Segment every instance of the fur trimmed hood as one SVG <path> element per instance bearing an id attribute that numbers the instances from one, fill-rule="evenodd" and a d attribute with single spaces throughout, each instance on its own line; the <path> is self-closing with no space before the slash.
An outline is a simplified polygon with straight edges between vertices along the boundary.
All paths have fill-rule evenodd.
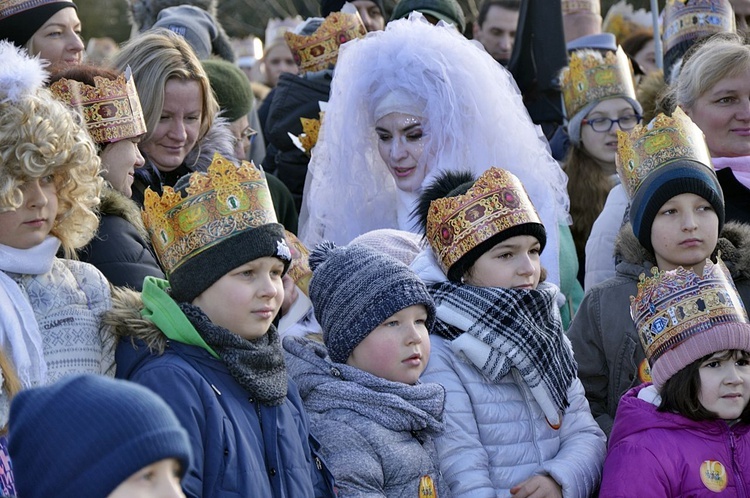
<path id="1" fill-rule="evenodd" d="M 98 207 L 98 212 L 102 215 L 108 215 L 121 217 L 134 226 L 137 232 L 145 241 L 149 241 L 149 236 L 143 222 L 140 210 L 137 204 L 120 192 L 109 186 L 105 186 L 102 190 L 100 197 L 100 203 Z"/>
<path id="2" fill-rule="evenodd" d="M 112 287 L 112 307 L 102 316 L 102 323 L 105 331 L 115 337 L 116 344 L 122 338 L 130 338 L 134 346 L 136 341 L 142 341 L 151 353 L 162 354 L 165 350 L 168 339 L 155 324 L 141 316 L 141 310 L 145 307 L 140 293 L 124 287 Z"/>
<path id="3" fill-rule="evenodd" d="M 721 258 L 729 269 L 734 280 L 741 280 L 750 279 L 750 225 L 736 222 L 726 222 L 718 240 L 716 248 L 710 258 L 715 261 L 717 253 L 721 252 Z M 622 227 L 615 241 L 615 254 L 618 261 L 641 267 L 646 266 L 656 266 L 654 254 L 645 249 L 634 235 L 631 225 L 627 223 Z"/>
<path id="4" fill-rule="evenodd" d="M 186 157 L 184 162 L 191 171 L 195 171 L 206 172 L 213 159 L 214 154 L 217 152 L 223 156 L 230 159 L 235 160 L 234 147 L 234 138 L 229 128 L 229 123 L 225 118 L 217 116 L 206 134 L 196 145 Z"/>

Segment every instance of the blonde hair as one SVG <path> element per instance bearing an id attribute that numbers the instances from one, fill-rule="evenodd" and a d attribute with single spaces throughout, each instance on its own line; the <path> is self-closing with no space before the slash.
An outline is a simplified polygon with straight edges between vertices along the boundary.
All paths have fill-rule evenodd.
<path id="1" fill-rule="evenodd" d="M 103 181 L 99 175 L 100 163 L 96 147 L 82 123 L 80 117 L 72 112 L 46 89 L 40 89 L 34 94 L 0 104 L 0 212 L 17 209 L 23 202 L 22 184 L 31 179 L 53 176 L 57 191 L 58 209 L 54 225 L 50 233 L 60 240 L 66 257 L 74 257 L 75 250 L 86 245 L 94 235 L 98 226 L 98 218 L 94 211 L 99 202 L 99 196 Z"/>
<path id="2" fill-rule="evenodd" d="M 113 59 L 113 66 L 122 73 L 130 66 L 142 106 L 148 131 L 140 143 L 148 142 L 157 126 L 163 108 L 166 82 L 175 78 L 185 81 L 197 81 L 202 91 L 202 110 L 199 140 L 203 138 L 213 123 L 214 117 L 219 111 L 219 107 L 211 89 L 210 82 L 197 56 L 182 36 L 165 29 L 157 28 L 143 33 L 127 42 Z"/>
<path id="3" fill-rule="evenodd" d="M 750 47 L 741 36 L 733 33 L 719 33 L 709 38 L 695 47 L 685 55 L 683 64 L 673 90 L 674 99 L 676 104 L 687 110 L 692 109 L 698 98 L 723 79 L 737 76 L 744 72 L 750 70 Z"/>

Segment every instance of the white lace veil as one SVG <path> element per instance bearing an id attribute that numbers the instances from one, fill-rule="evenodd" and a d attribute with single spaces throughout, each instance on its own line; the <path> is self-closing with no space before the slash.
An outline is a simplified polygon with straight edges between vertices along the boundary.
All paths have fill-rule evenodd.
<path id="1" fill-rule="evenodd" d="M 361 233 L 380 228 L 398 228 L 416 231 L 412 221 L 405 225 L 405 213 L 410 212 L 417 194 L 407 194 L 398 189 L 378 151 L 373 114 L 381 101 L 392 93 L 414 95 L 415 104 L 405 111 L 422 116 L 426 142 L 423 157 L 429 164 L 423 185 L 430 183 L 440 172 L 448 170 L 469 170 L 477 177 L 492 165 L 510 170 L 523 182 L 549 234 L 542 260 L 551 281 L 559 285 L 559 240 L 557 224 L 569 222 L 566 177 L 552 156 L 540 129 L 532 123 L 512 76 L 488 54 L 447 25 L 432 26 L 417 12 L 409 18 L 390 22 L 385 31 L 371 32 L 365 38 L 351 41 L 341 47 L 323 123 L 309 166 L 300 218 L 301 238 L 309 248 L 323 240 L 346 244 Z M 414 106 L 423 108 L 422 112 L 414 113 Z"/>

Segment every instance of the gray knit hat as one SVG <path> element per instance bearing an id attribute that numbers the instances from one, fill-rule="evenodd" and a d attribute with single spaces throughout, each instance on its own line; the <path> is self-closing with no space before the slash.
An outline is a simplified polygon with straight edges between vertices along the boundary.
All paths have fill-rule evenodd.
<path id="1" fill-rule="evenodd" d="M 316 318 L 322 327 L 324 341 L 333 362 L 345 363 L 356 346 L 387 318 L 409 306 L 421 304 L 428 310 L 427 329 L 431 329 L 435 321 L 435 305 L 424 284 L 410 268 L 389 255 L 363 245 L 336 246 L 330 242 L 323 242 L 317 246 L 309 256 L 309 264 L 314 273 L 308 290 L 313 304 Z"/>

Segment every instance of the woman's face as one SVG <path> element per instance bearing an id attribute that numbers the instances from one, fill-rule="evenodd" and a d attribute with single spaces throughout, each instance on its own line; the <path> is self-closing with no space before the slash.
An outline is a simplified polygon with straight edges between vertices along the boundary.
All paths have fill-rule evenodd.
<path id="1" fill-rule="evenodd" d="M 736 76 L 722 79 L 698 98 L 690 109 L 685 109 L 688 115 L 704 133 L 709 150 L 713 157 L 737 157 L 750 155 L 750 68 Z"/>
<path id="2" fill-rule="evenodd" d="M 656 62 L 654 44 L 654 40 L 650 40 L 644 44 L 640 51 L 636 52 L 634 59 L 640 67 L 644 74 L 649 74 L 658 70 Z"/>
<path id="3" fill-rule="evenodd" d="M 158 169 L 163 172 L 173 171 L 182 165 L 186 157 L 196 144 L 199 137 L 202 118 L 203 100 L 203 94 L 200 84 L 196 81 L 173 78 L 167 81 L 164 91 L 164 102 L 159 121 L 149 140 L 141 145 L 141 150 Z"/>
<path id="4" fill-rule="evenodd" d="M 33 34 L 27 45 L 33 55 L 39 55 L 41 59 L 49 61 L 53 67 L 77 65 L 81 63 L 84 46 L 81 36 L 81 24 L 75 8 L 67 7 L 57 12 Z"/>
<path id="5" fill-rule="evenodd" d="M 135 170 L 143 166 L 145 162 L 139 150 L 138 145 L 140 138 L 134 138 L 130 139 L 125 139 L 114 143 L 110 143 L 105 146 L 100 156 L 103 170 L 102 176 L 112 185 L 112 187 L 127 197 L 131 197 L 132 193 L 131 187 L 134 179 L 134 174 Z"/>
<path id="6" fill-rule="evenodd" d="M 625 119 L 631 122 L 636 113 L 629 101 L 622 98 L 614 98 L 600 101 L 588 114 L 581 125 L 581 145 L 607 173 L 615 174 L 615 159 L 617 151 L 617 129 L 625 129 L 618 123 L 612 123 L 606 120 L 614 120 Z M 599 122 L 612 125 L 608 131 L 596 131 L 595 127 L 601 126 Z"/>
<path id="7" fill-rule="evenodd" d="M 278 81 L 280 74 L 284 72 L 294 74 L 298 74 L 298 67 L 295 62 L 291 51 L 285 43 L 278 43 L 269 50 L 264 56 L 264 63 L 267 79 L 268 86 L 275 87 Z"/>
<path id="8" fill-rule="evenodd" d="M 375 124 L 378 141 L 378 150 L 400 190 L 407 192 L 413 192 L 420 189 L 426 175 L 426 158 L 422 158 L 427 138 L 423 125 L 424 119 L 413 115 L 396 112 L 392 112 L 379 119 Z"/>

